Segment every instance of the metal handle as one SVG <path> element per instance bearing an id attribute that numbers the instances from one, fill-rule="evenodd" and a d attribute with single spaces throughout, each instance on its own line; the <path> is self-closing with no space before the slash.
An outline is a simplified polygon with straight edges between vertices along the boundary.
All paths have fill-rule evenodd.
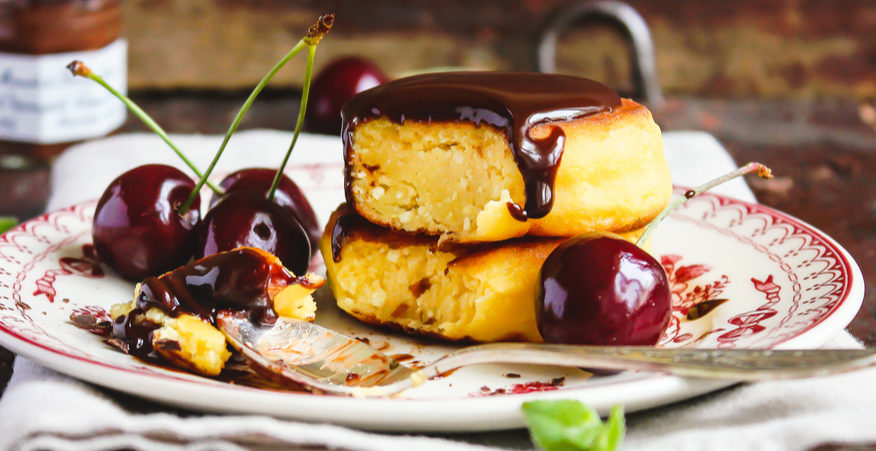
<path id="1" fill-rule="evenodd" d="M 594 19 L 606 21 L 618 27 L 629 45 L 635 88 L 633 96 L 655 109 L 660 108 L 665 102 L 657 80 L 655 51 L 649 28 L 640 14 L 628 4 L 612 0 L 583 1 L 563 8 L 548 21 L 539 34 L 536 55 L 537 71 L 551 73 L 555 71 L 556 44 L 559 36 L 572 25 L 585 19 Z"/>
<path id="2" fill-rule="evenodd" d="M 520 363 L 586 367 L 613 370 L 633 370 L 665 372 L 681 376 L 742 381 L 752 381 L 820 376 L 876 365 L 876 352 L 872 349 L 775 350 L 767 349 L 672 349 L 647 347 L 558 345 L 519 343 L 494 343 L 464 348 L 448 355 L 423 369 L 429 377 L 462 366 L 483 363 Z"/>

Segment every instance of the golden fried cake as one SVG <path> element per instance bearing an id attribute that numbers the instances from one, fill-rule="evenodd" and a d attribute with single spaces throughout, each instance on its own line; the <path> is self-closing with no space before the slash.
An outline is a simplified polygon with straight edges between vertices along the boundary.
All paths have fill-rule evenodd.
<path id="1" fill-rule="evenodd" d="M 551 74 L 462 72 L 424 75 L 397 80 L 358 94 L 343 109 L 347 202 L 372 223 L 396 230 L 440 236 L 442 241 L 465 242 L 498 241 L 526 235 L 567 236 L 593 231 L 629 232 L 643 227 L 667 205 L 671 195 L 670 173 L 663 155 L 661 134 L 648 109 L 631 100 L 619 98 L 610 88 L 590 80 Z"/>
<path id="2" fill-rule="evenodd" d="M 128 321 L 135 328 L 140 327 L 153 330 L 149 344 L 154 351 L 173 365 L 204 375 L 218 375 L 231 355 L 227 347 L 224 335 L 207 320 L 188 314 L 182 314 L 173 318 L 157 307 L 153 307 L 145 311 L 135 311 L 136 301 L 112 305 L 110 313 L 114 321 Z"/>
<path id="3" fill-rule="evenodd" d="M 222 332 L 213 326 L 217 311 L 227 309 L 244 312 L 252 322 L 271 324 L 278 316 L 309 321 L 315 318 L 316 305 L 310 294 L 326 282 L 321 276 L 310 274 L 297 277 L 285 268 L 276 256 L 256 248 L 239 248 L 205 257 L 160 276 L 147 278 L 135 288 L 134 300 L 111 306 L 110 313 L 113 320 L 113 336 L 129 353 L 142 358 L 162 358 L 173 365 L 205 375 L 218 375 L 231 355 Z"/>
<path id="4" fill-rule="evenodd" d="M 562 242 L 563 238 L 520 238 L 499 243 L 438 246 L 438 238 L 389 231 L 369 223 L 347 206 L 341 206 L 331 217 L 319 245 L 326 264 L 328 283 L 340 308 L 363 322 L 394 327 L 408 332 L 450 340 L 470 340 L 484 342 L 507 340 L 541 342 L 535 318 L 535 304 L 539 288 L 539 275 L 542 264 L 552 250 Z M 624 235 L 625 239 L 633 240 L 641 234 L 641 229 Z"/>

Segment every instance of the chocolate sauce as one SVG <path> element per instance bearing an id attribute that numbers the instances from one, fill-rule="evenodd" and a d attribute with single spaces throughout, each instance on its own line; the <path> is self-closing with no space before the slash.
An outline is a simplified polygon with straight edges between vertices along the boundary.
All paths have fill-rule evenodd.
<path id="1" fill-rule="evenodd" d="M 333 213 L 334 222 L 331 226 L 331 242 L 332 260 L 337 263 L 341 261 L 341 253 L 344 243 L 353 231 L 368 233 L 372 233 L 383 237 L 392 245 L 392 240 L 404 240 L 405 233 L 398 232 L 391 234 L 384 229 L 368 221 L 357 213 L 354 208 L 345 203 L 338 207 L 335 213 Z"/>
<path id="2" fill-rule="evenodd" d="M 346 167 L 345 182 L 347 202 L 352 203 L 352 180 L 349 162 L 354 128 L 360 124 L 383 116 L 400 125 L 409 120 L 427 123 L 459 121 L 492 126 L 504 132 L 525 184 L 526 200 L 524 207 L 508 208 L 516 219 L 539 218 L 547 215 L 553 205 L 553 185 L 564 147 L 565 135 L 560 127 L 552 127 L 547 137 L 536 139 L 530 133 L 534 126 L 575 119 L 620 107 L 620 97 L 609 87 L 589 79 L 557 74 L 480 72 L 449 72 L 426 74 L 403 78 L 373 88 L 356 95 L 345 104 L 342 110 L 342 138 L 344 142 Z"/>
<path id="3" fill-rule="evenodd" d="M 241 354 L 234 353 L 226 363 L 220 374 L 215 376 L 204 376 L 216 381 L 255 388 L 271 390 L 279 390 L 307 394 L 312 393 L 304 387 L 282 376 L 251 362 Z M 160 358 L 142 357 L 134 356 L 139 360 L 150 365 L 159 366 L 167 371 L 178 372 L 182 374 L 191 374 L 179 367 L 175 366 Z"/>
<path id="4" fill-rule="evenodd" d="M 513 218 L 517 220 L 522 222 L 528 220 L 528 215 L 520 206 L 513 202 L 507 202 L 506 205 L 509 212 Z"/>
<path id="5" fill-rule="evenodd" d="M 273 309 L 272 291 L 278 287 L 299 283 L 306 286 L 308 279 L 295 277 L 279 264 L 260 252 L 246 247 L 209 256 L 155 278 L 151 276 L 142 282 L 135 309 L 128 314 L 118 317 L 113 324 L 113 336 L 127 341 L 130 354 L 143 358 L 156 358 L 152 346 L 152 332 L 160 326 L 142 318 L 142 314 L 154 306 L 173 317 L 185 313 L 195 315 L 215 323 L 216 311 L 227 309 L 244 312 L 251 321 L 261 324 L 273 324 L 278 317 Z"/>
<path id="6" fill-rule="evenodd" d="M 415 355 L 414 357 L 412 354 L 405 353 L 401 354 L 394 354 L 390 356 L 393 359 L 397 362 L 402 362 L 414 359 Z"/>
<path id="7" fill-rule="evenodd" d="M 452 375 L 461 368 L 457 367 L 440 373 L 436 375 L 429 378 L 431 380 L 446 378 Z"/>
<path id="8" fill-rule="evenodd" d="M 341 252 L 344 242 L 348 237 L 351 231 L 357 227 L 368 223 L 365 219 L 358 215 L 354 209 L 347 204 L 342 204 L 337 211 L 337 217 L 332 228 L 331 239 L 332 260 L 336 263 L 341 262 Z"/>
<path id="9" fill-rule="evenodd" d="M 65 270 L 80 274 L 86 277 L 100 277 L 104 275 L 103 270 L 100 265 L 100 259 L 93 244 L 90 243 L 82 245 L 82 257 L 65 257 L 59 258 L 59 265 Z M 52 298 L 49 302 L 53 302 Z"/>
<path id="10" fill-rule="evenodd" d="M 113 337 L 120 339 L 126 347 L 125 351 L 129 354 L 146 360 L 155 361 L 161 360 L 152 347 L 152 332 L 160 327 L 160 325 L 144 319 L 137 321 L 137 318 L 147 310 L 136 308 L 127 314 L 117 317 L 113 323 L 112 328 L 112 333 Z"/>
<path id="11" fill-rule="evenodd" d="M 689 309 L 685 319 L 691 320 L 695 320 L 705 316 L 719 306 L 728 301 L 728 299 L 710 299 L 712 300 L 707 300 L 695 305 Z"/>
<path id="12" fill-rule="evenodd" d="M 299 283 L 298 279 L 263 253 L 246 248 L 212 255 L 176 269 L 157 278 L 151 277 L 143 281 L 137 301 L 137 307 L 147 311 L 152 305 L 173 316 L 186 312 L 215 322 L 216 311 L 227 309 L 247 312 L 250 320 L 260 324 L 272 324 L 278 319 L 273 307 L 271 288 Z"/>

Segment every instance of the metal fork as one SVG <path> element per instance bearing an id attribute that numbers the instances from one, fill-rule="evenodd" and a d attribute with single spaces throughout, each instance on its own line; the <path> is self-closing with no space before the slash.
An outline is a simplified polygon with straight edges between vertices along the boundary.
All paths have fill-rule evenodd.
<path id="1" fill-rule="evenodd" d="M 425 382 L 430 378 L 463 366 L 485 363 L 520 363 L 619 370 L 632 370 L 668 373 L 680 376 L 741 381 L 751 381 L 819 376 L 876 365 L 876 350 L 867 349 L 831 350 L 707 349 L 672 349 L 649 347 L 560 345 L 521 343 L 495 343 L 466 347 L 451 353 L 418 370 L 403 365 L 365 343 L 312 323 L 301 321 L 281 319 L 271 327 L 257 326 L 246 318 L 223 310 L 217 316 L 217 324 L 232 345 L 257 364 L 309 388 L 326 393 L 371 397 L 390 396 Z"/>

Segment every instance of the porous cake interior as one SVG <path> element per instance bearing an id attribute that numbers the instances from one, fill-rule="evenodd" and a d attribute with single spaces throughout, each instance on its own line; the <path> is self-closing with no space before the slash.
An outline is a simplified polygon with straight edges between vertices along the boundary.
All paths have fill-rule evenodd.
<path id="1" fill-rule="evenodd" d="M 409 120 L 400 125 L 382 117 L 359 125 L 355 128 L 351 158 L 352 191 L 358 208 L 372 211 L 362 213 L 368 218 L 389 218 L 390 226 L 396 229 L 431 232 L 454 231 L 459 234 L 475 234 L 479 215 L 490 209 L 507 209 L 506 203 L 511 200 L 521 203 L 525 200 L 522 178 L 503 133 L 489 126 L 479 126 L 466 122 L 455 122 L 426 124 Z"/>
<path id="2" fill-rule="evenodd" d="M 388 324 L 413 333 L 432 335 L 451 340 L 469 339 L 479 341 L 517 340 L 541 341 L 536 326 L 534 301 L 537 295 L 537 271 L 530 271 L 527 263 L 515 270 L 495 262 L 487 263 L 478 257 L 462 256 L 452 252 L 438 250 L 428 240 L 397 246 L 370 239 L 352 239 L 344 244 L 340 263 L 332 262 L 326 238 L 321 242 L 326 259 L 329 282 L 339 307 L 359 319 L 372 324 Z M 491 260 L 502 260 L 512 265 L 513 259 L 498 254 L 487 256 Z"/>

